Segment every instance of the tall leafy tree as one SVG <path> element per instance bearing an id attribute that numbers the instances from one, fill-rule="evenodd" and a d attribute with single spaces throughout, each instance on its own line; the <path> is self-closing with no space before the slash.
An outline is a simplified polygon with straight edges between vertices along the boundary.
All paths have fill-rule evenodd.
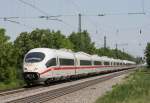
<path id="1" fill-rule="evenodd" d="M 91 54 L 95 53 L 95 49 L 96 49 L 93 42 L 92 42 L 88 32 L 86 31 L 82 31 L 84 32 L 78 33 L 73 32 L 69 37 L 70 41 L 74 44 L 74 50 L 77 51 L 81 51 L 86 52 L 90 54 Z"/>
<path id="2" fill-rule="evenodd" d="M 63 34 L 62 35 L 60 31 L 56 31 L 58 32 L 52 32 L 53 36 L 53 48 L 57 48 L 58 49 L 62 48 L 73 49 L 73 45 L 71 41 L 65 36 Z"/>
<path id="3" fill-rule="evenodd" d="M 145 54 L 147 65 L 149 68 L 150 66 L 150 43 L 147 43 L 146 50 L 145 49 Z"/>
<path id="4" fill-rule="evenodd" d="M 31 49 L 36 48 L 54 48 L 58 49 L 62 48 L 73 49 L 73 43 L 59 31 L 55 32 L 56 31 L 51 31 L 47 29 L 37 29 L 33 30 L 33 31 L 29 33 L 27 32 L 23 32 L 18 36 L 14 42 L 15 47 L 19 50 L 19 63 L 17 64 L 21 65 L 18 67 L 22 68 L 22 64 L 24 55 Z"/>
<path id="5" fill-rule="evenodd" d="M 43 47 L 48 48 L 57 48 L 55 49 L 65 48 L 70 49 L 76 51 L 82 51 L 91 54 L 97 54 L 100 56 L 105 56 L 122 59 L 134 60 L 134 58 L 130 55 L 127 53 L 121 51 L 108 48 L 96 48 L 94 42 L 93 43 L 88 32 L 86 31 L 80 32 L 82 33 L 77 33 L 73 32 L 69 37 L 67 37 L 59 31 L 51 31 L 48 29 L 36 29 L 31 32 L 23 32 L 18 36 L 14 42 L 15 43 L 10 42 L 9 38 L 5 33 L 5 29 L 0 29 L 0 82 L 4 82 L 8 83 L 17 79 L 22 69 L 23 58 L 24 56 L 30 49 L 35 48 Z M 146 49 L 145 54 L 147 58 L 147 64 L 150 65 L 150 43 L 148 43 Z M 20 68 L 20 70 L 18 73 L 18 69 Z M 118 54 L 116 57 L 116 51 L 117 53 Z"/>
<path id="6" fill-rule="evenodd" d="M 97 49 L 97 54 L 100 56 L 106 56 L 111 57 L 117 59 L 128 60 L 135 61 L 135 58 L 132 56 L 126 53 L 121 51 L 121 50 L 112 49 L 108 48 L 101 48 Z"/>
<path id="7" fill-rule="evenodd" d="M 8 82 L 12 80 L 17 78 L 17 74 L 16 76 L 17 71 L 16 69 L 18 56 L 17 53 L 17 51 L 11 42 L 9 42 L 9 37 L 5 35 L 5 29 L 0 29 L 0 82 Z"/>

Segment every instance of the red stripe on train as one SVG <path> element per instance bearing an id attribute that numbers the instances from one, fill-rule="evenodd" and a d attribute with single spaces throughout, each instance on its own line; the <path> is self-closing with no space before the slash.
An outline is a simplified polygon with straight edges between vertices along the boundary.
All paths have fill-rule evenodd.
<path id="1" fill-rule="evenodd" d="M 113 67 L 113 66 L 84 66 L 76 67 L 72 66 L 74 67 L 62 66 L 64 67 L 52 67 L 48 68 L 43 72 L 39 74 L 44 74 L 52 70 L 66 70 L 79 69 L 87 69 L 100 68 Z M 115 67 L 116 66 L 114 66 L 114 67 Z"/>

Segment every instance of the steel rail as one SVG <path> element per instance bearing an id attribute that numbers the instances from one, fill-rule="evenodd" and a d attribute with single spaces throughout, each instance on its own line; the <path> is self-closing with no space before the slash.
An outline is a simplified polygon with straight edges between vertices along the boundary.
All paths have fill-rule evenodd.
<path id="1" fill-rule="evenodd" d="M 9 103 L 42 103 L 53 99 L 67 94 L 72 93 L 81 89 L 85 88 L 89 86 L 94 85 L 99 83 L 110 79 L 121 75 L 129 72 L 132 70 L 133 72 L 134 68 L 133 70 L 129 68 L 129 70 L 127 70 L 116 72 L 112 74 L 110 74 L 107 76 L 101 77 L 97 79 L 87 81 L 73 85 L 68 86 L 64 87 L 49 91 L 41 93 L 26 97 L 10 101 L 6 102 Z"/>
<path id="2" fill-rule="evenodd" d="M 43 87 L 44 86 L 36 85 L 31 87 L 26 87 L 18 88 L 13 90 L 13 89 L 0 92 L 0 96 L 7 96 L 5 95 L 13 94 L 21 92 L 33 90 L 38 89 Z"/>
<path id="3" fill-rule="evenodd" d="M 20 92 L 25 91 L 25 88 L 18 88 L 20 89 L 9 90 L 1 92 L 0 91 L 0 96 L 3 96 L 16 93 Z"/>

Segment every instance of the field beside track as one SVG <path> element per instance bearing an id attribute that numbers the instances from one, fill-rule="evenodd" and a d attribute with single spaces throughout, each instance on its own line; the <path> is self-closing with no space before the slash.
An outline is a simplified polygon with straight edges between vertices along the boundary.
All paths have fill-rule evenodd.
<path id="1" fill-rule="evenodd" d="M 112 91 L 108 92 L 102 97 L 101 97 L 94 103 L 150 103 L 150 69 L 148 69 L 142 68 L 144 69 L 135 70 L 137 71 L 131 74 L 126 78 L 125 77 L 125 81 L 121 84 L 113 86 L 113 87 Z"/>
<path id="2" fill-rule="evenodd" d="M 13 89 L 23 87 L 24 85 L 24 81 L 20 80 L 16 80 L 12 81 L 7 83 L 8 82 L 0 82 L 0 91 Z"/>

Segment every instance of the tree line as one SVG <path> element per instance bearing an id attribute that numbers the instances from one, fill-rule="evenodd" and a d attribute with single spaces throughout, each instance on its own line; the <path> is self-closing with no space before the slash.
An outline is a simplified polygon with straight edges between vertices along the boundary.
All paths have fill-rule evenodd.
<path id="1" fill-rule="evenodd" d="M 130 60 L 135 60 L 135 58 L 129 54 L 121 51 L 121 50 L 112 49 L 108 48 L 96 48 L 94 42 L 92 42 L 90 35 L 87 31 L 84 31 L 80 33 L 76 32 L 71 33 L 69 36 L 66 36 L 59 31 L 55 31 L 47 29 L 36 29 L 31 32 L 23 32 L 12 42 L 10 41 L 10 37 L 7 36 L 5 32 L 6 32 L 5 29 L 0 29 L 0 82 L 3 82 L 8 83 L 14 80 L 22 78 L 21 77 L 21 73 L 23 60 L 24 56 L 30 49 L 35 48 L 43 47 L 48 48 L 53 48 L 58 49 L 63 48 L 70 49 L 73 51 L 77 52 L 78 51 L 82 51 L 91 54 L 96 54 L 100 56 L 106 56 L 114 58 Z"/>
<path id="2" fill-rule="evenodd" d="M 145 55 L 147 66 L 149 69 L 150 67 L 150 43 L 147 43 L 147 45 L 145 51 Z"/>

